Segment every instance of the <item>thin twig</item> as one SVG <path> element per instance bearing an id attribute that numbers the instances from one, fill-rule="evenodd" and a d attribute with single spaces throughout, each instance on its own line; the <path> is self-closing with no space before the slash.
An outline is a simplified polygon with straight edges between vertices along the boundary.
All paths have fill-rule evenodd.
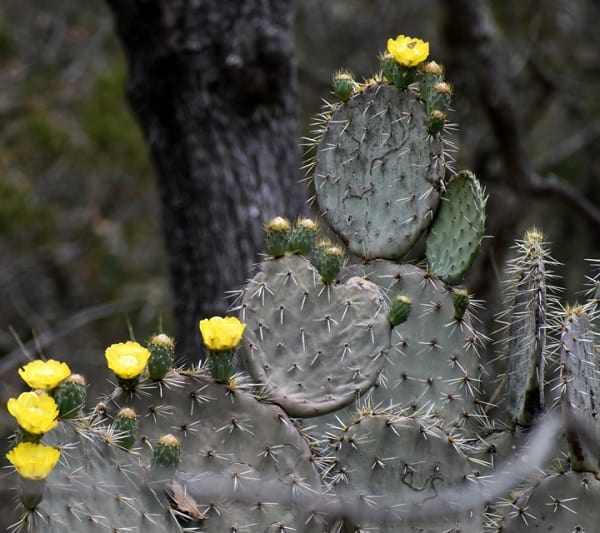
<path id="1" fill-rule="evenodd" d="M 50 331 L 46 331 L 36 336 L 32 339 L 24 343 L 19 342 L 19 347 L 12 351 L 0 360 L 0 374 L 4 375 L 5 373 L 9 372 L 26 360 L 29 356 L 29 352 L 35 352 L 38 347 L 42 349 L 50 345 L 59 339 L 92 322 L 98 320 L 120 313 L 132 310 L 142 304 L 144 299 L 141 297 L 120 300 L 103 304 L 82 310 L 64 320 L 55 328 Z"/>

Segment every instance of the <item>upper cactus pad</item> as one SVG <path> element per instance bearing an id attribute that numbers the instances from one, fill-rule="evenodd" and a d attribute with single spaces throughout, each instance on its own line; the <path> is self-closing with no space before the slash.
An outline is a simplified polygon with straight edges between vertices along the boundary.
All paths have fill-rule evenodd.
<path id="1" fill-rule="evenodd" d="M 352 252 L 367 258 L 400 258 L 409 250 L 430 222 L 438 204 L 441 185 L 445 170 L 442 142 L 438 136 L 427 134 L 425 107 L 413 92 L 400 90 L 395 87 L 383 84 L 373 84 L 334 109 L 327 123 L 318 148 L 314 180 L 318 203 L 330 225 Z"/>

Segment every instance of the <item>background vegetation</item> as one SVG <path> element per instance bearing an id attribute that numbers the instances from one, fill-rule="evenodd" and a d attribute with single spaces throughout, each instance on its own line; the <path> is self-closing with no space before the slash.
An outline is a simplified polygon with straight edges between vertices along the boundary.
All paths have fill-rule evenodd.
<path id="1" fill-rule="evenodd" d="M 63 359 L 88 376 L 100 376 L 104 367 L 102 354 L 106 345 L 127 338 L 131 332 L 141 341 L 160 328 L 171 329 L 171 302 L 155 181 L 143 139 L 125 101 L 126 65 L 113 30 L 110 12 L 102 1 L 22 0 L 0 6 L 0 333 L 1 405 L 21 387 L 14 377 L 26 351 Z M 562 297 L 573 300 L 586 272 L 585 258 L 600 257 L 600 219 L 593 219 L 600 202 L 600 34 L 593 22 L 600 19 L 600 5 L 593 0 L 489 1 L 489 29 L 499 52 L 491 69 L 502 67 L 499 83 L 488 87 L 478 76 L 486 75 L 485 55 L 468 44 L 479 42 L 462 1 L 426 0 L 419 2 L 391 0 L 304 0 L 298 4 L 296 40 L 304 134 L 310 135 L 310 118 L 319 111 L 321 98 L 329 98 L 331 72 L 347 66 L 360 78 L 370 76 L 388 37 L 403 33 L 422 37 L 431 43 L 432 57 L 444 63 L 455 88 L 455 119 L 461 126 L 456 135 L 458 168 L 473 168 L 490 193 L 488 233 L 492 236 L 480 258 L 479 275 L 467 281 L 471 291 L 493 302 L 507 246 L 533 223 L 547 234 L 567 289 Z M 510 166 L 512 155 L 506 130 L 501 129 L 503 119 L 513 119 L 523 151 L 520 162 L 541 180 L 556 178 L 578 192 L 576 200 L 544 187 L 519 189 Z M 0 434 L 13 430 L 3 407 L 0 411 Z M 493 102 L 507 93 L 509 108 L 495 110 Z"/>

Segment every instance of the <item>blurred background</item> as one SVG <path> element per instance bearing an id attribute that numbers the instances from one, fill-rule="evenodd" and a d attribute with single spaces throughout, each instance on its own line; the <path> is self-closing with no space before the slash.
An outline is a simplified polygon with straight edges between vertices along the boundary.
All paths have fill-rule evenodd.
<path id="1" fill-rule="evenodd" d="M 0 435 L 8 434 L 14 427 L 4 408 L 6 399 L 22 390 L 15 371 L 26 360 L 23 354 L 39 352 L 68 362 L 78 371 L 104 381 L 104 347 L 132 336 L 141 341 L 158 330 L 173 331 L 172 305 L 156 181 L 145 142 L 125 100 L 127 68 L 108 7 L 101 1 L 74 2 L 70 0 L 9 0 L 0 6 L 0 362 L 2 377 L 0 388 Z M 486 64 L 485 36 L 469 35 L 470 21 L 463 2 L 438 0 L 305 0 L 298 2 L 295 39 L 303 135 L 310 136 L 310 121 L 330 94 L 331 74 L 340 67 L 351 69 L 359 80 L 377 71 L 376 55 L 385 48 L 387 38 L 402 33 L 430 41 L 431 57 L 446 65 L 446 77 L 454 88 L 453 120 L 460 126 L 453 139 L 458 147 L 456 168 L 473 168 L 490 194 L 488 234 L 498 236 L 488 241 L 466 286 L 478 297 L 497 302 L 497 283 L 511 243 L 533 224 L 542 229 L 552 246 L 565 302 L 576 300 L 589 270 L 585 258 L 600 258 L 600 193 L 600 36 L 600 6 L 595 0 L 499 0 L 486 3 L 489 27 L 500 55 L 501 72 Z M 540 179 L 560 180 L 568 189 L 539 187 L 523 192 L 511 177 L 510 163 L 515 157 Z M 504 119 L 519 124 L 516 133 L 505 127 Z M 508 94 L 508 109 L 493 104 Z M 516 137 L 521 150 L 516 156 L 511 146 Z"/>

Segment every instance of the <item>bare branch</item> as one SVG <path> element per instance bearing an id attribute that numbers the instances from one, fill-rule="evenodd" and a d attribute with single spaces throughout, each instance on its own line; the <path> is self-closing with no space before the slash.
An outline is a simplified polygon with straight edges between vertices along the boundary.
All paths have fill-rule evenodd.
<path id="1" fill-rule="evenodd" d="M 477 68 L 471 71 L 476 75 L 482 101 L 499 146 L 506 173 L 506 183 L 518 195 L 544 195 L 558 198 L 575 207 L 578 213 L 594 226 L 600 230 L 600 209 L 587 200 L 578 190 L 555 177 L 542 178 L 536 172 L 523 136 L 523 129 L 514 105 L 514 92 L 510 86 L 506 67 L 507 61 L 500 45 L 500 37 L 489 10 L 488 4 L 480 0 L 449 0 L 445 3 L 450 17 L 452 13 L 461 13 L 460 35 L 455 35 L 460 47 L 468 50 L 471 56 L 470 60 Z M 564 159 L 595 139 L 600 133 L 600 123 L 595 123 L 579 135 L 573 137 L 551 156 L 547 156 L 538 163 L 542 170 Z"/>
<path id="2" fill-rule="evenodd" d="M 141 296 L 136 298 L 129 298 L 107 303 L 85 309 L 76 313 L 63 321 L 55 328 L 50 331 L 46 331 L 38 335 L 25 343 L 19 343 L 20 347 L 12 351 L 0 360 L 0 374 L 5 374 L 13 371 L 15 367 L 21 364 L 30 356 L 29 353 L 38 349 L 42 349 L 61 338 L 86 325 L 91 322 L 112 316 L 116 314 L 130 311 L 141 305 L 144 300 Z"/>
<path id="3" fill-rule="evenodd" d="M 579 190 L 562 180 L 553 175 L 543 178 L 536 174 L 531 174 L 529 182 L 530 191 L 535 194 L 555 197 L 569 204 L 592 224 L 600 230 L 600 209 L 593 204 L 582 195 Z"/>
<path id="4" fill-rule="evenodd" d="M 600 120 L 595 120 L 585 128 L 575 133 L 562 142 L 557 146 L 553 146 L 549 151 L 538 158 L 534 163 L 536 169 L 541 173 L 545 172 L 573 155 L 595 141 L 600 137 Z"/>

